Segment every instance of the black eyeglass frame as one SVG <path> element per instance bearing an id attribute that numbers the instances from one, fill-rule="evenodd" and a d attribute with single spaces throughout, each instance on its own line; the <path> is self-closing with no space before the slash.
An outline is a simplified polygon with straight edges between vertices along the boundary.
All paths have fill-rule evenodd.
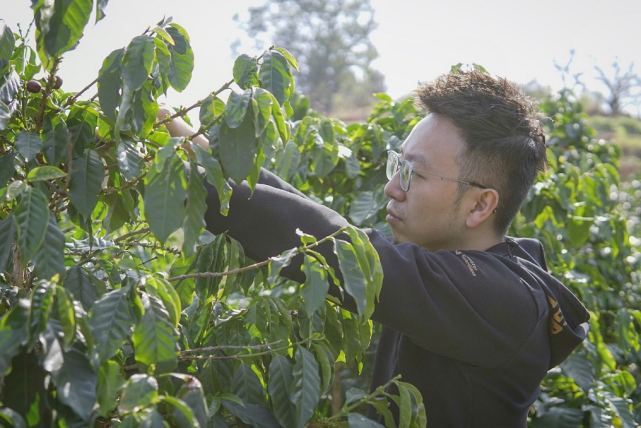
<path id="1" fill-rule="evenodd" d="M 388 157 L 386 167 L 386 174 L 388 179 L 391 180 L 396 173 L 402 168 L 409 168 L 409 171 L 406 186 L 403 184 L 402 173 L 399 177 L 399 182 L 402 189 L 406 192 L 408 192 L 410 187 L 412 174 L 416 172 L 422 174 L 433 176 L 453 181 L 475 187 L 478 187 L 484 189 L 488 189 L 489 187 L 480 184 L 472 181 L 467 181 L 445 176 L 438 174 L 420 170 L 416 170 L 408 160 L 401 160 L 400 154 L 392 150 L 388 150 Z"/>

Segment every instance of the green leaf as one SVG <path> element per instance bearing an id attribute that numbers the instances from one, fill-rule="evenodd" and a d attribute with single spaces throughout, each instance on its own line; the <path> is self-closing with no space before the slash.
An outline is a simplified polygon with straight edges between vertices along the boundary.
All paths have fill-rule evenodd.
<path id="1" fill-rule="evenodd" d="M 252 370 L 250 366 L 242 362 L 235 372 L 232 380 L 231 391 L 232 393 L 248 403 L 263 405 L 265 404 L 265 391 L 257 374 Z"/>
<path id="2" fill-rule="evenodd" d="M 374 428 L 383 427 L 383 426 L 372 420 L 358 413 L 349 413 L 348 418 L 349 428 Z"/>
<path id="3" fill-rule="evenodd" d="M 252 100 L 254 117 L 255 133 L 256 137 L 260 136 L 269 124 L 272 112 L 273 97 L 265 90 L 261 88 L 254 88 L 252 91 Z"/>
<path id="4" fill-rule="evenodd" d="M 92 307 L 91 311 L 89 324 L 93 333 L 95 348 L 101 363 L 114 356 L 121 347 L 127 337 L 131 335 L 133 321 L 130 309 L 131 304 L 128 297 L 130 291 L 130 287 L 124 287 L 104 294 Z"/>
<path id="5" fill-rule="evenodd" d="M 27 180 L 31 182 L 36 181 L 45 181 L 64 177 L 68 174 L 58 168 L 51 166 L 39 166 L 29 171 L 27 176 Z"/>
<path id="6" fill-rule="evenodd" d="M 321 381 L 322 381 L 321 389 L 321 393 L 326 393 L 331 385 L 333 381 L 333 372 L 332 368 L 333 364 L 333 360 L 329 350 L 326 346 L 318 344 L 313 344 L 313 348 L 316 356 L 316 359 L 320 366 L 322 375 Z"/>
<path id="7" fill-rule="evenodd" d="M 6 154 L 0 158 L 0 188 L 5 187 L 10 178 L 14 175 L 15 171 L 14 161 L 17 154 L 17 152 L 11 151 Z"/>
<path id="8" fill-rule="evenodd" d="M 71 346 L 75 339 L 76 333 L 76 317 L 73 299 L 73 296 L 65 289 L 57 284 L 56 289 L 56 298 L 58 318 L 60 322 L 64 336 L 63 339 L 63 343 L 66 350 Z"/>
<path id="9" fill-rule="evenodd" d="M 62 367 L 57 371 L 52 372 L 52 378 L 57 388 L 57 397 L 60 401 L 73 409 L 73 410 L 83 421 L 88 422 L 91 417 L 92 410 L 96 400 L 96 388 L 98 380 L 96 375 L 85 352 L 77 347 L 73 347 L 69 352 L 64 352 L 64 361 Z"/>
<path id="10" fill-rule="evenodd" d="M 13 254 L 13 244 L 17 231 L 17 226 L 12 213 L 10 213 L 4 220 L 0 221 L 0 240 L 3 244 L 0 248 L 0 272 L 4 271 L 7 268 Z"/>
<path id="11" fill-rule="evenodd" d="M 122 70 L 124 82 L 132 92 L 141 88 L 151 72 L 155 57 L 155 45 L 152 37 L 147 35 L 143 35 L 133 38 L 127 47 L 122 62 Z"/>
<path id="12" fill-rule="evenodd" d="M 15 142 L 17 150 L 27 161 L 34 159 L 36 155 L 40 152 L 41 148 L 41 143 L 40 139 L 36 133 L 25 131 L 20 131 L 17 137 Z"/>
<path id="13" fill-rule="evenodd" d="M 99 22 L 101 20 L 105 17 L 105 15 L 104 11 L 107 5 L 109 0 L 97 0 L 95 6 L 96 4 L 96 18 L 95 23 Z"/>
<path id="14" fill-rule="evenodd" d="M 55 285 L 47 281 L 40 281 L 33 290 L 31 298 L 31 305 L 29 319 L 29 341 L 27 345 L 27 349 L 31 349 L 38 339 L 40 334 L 44 331 L 47 325 L 53 305 L 53 299 L 55 295 L 56 288 Z"/>
<path id="15" fill-rule="evenodd" d="M 207 126 L 223 113 L 226 107 L 224 102 L 220 99 L 212 95 L 208 95 L 203 101 L 200 107 L 199 114 L 199 121 L 203 126 Z"/>
<path id="16" fill-rule="evenodd" d="M 93 0 L 76 0 L 74 1 L 56 1 L 52 8 L 50 2 L 39 2 L 34 11 L 37 31 L 36 34 L 36 39 L 39 49 L 43 49 L 47 56 L 51 58 L 59 57 L 62 54 L 75 48 L 83 34 L 84 29 L 89 20 L 93 5 Z M 46 63 L 46 59 L 41 58 L 43 63 Z"/>
<path id="17" fill-rule="evenodd" d="M 259 84 L 257 75 L 258 67 L 257 57 L 250 57 L 246 54 L 242 54 L 235 60 L 233 70 L 233 76 L 236 83 L 240 88 L 245 89 Z"/>
<path id="18" fill-rule="evenodd" d="M 125 53 L 125 48 L 121 48 L 113 51 L 105 59 L 99 72 L 97 85 L 98 87 L 98 96 L 102 110 L 106 116 L 112 120 L 116 119 L 115 109 L 120 105 L 121 101 L 122 77 L 122 73 L 121 62 Z"/>
<path id="19" fill-rule="evenodd" d="M 101 190 L 102 183 L 105 177 L 104 165 L 100 156 L 94 150 L 86 150 L 83 156 L 73 159 L 72 164 L 71 179 L 69 187 L 69 194 L 70 202 L 85 221 L 90 218 L 92 212 L 98 201 L 98 195 Z"/>
<path id="20" fill-rule="evenodd" d="M 639 426 L 635 421 L 631 411 L 632 405 L 631 401 L 623 398 L 617 397 L 611 394 L 606 394 L 606 399 L 610 406 L 610 407 L 619 418 L 621 421 L 623 428 L 631 428 Z"/>
<path id="21" fill-rule="evenodd" d="M 163 416 L 161 415 L 155 406 L 151 411 L 144 416 L 144 419 L 140 425 L 141 428 L 150 428 L 165 427 L 169 427 L 168 422 L 164 420 Z"/>
<path id="22" fill-rule="evenodd" d="M 244 406 L 231 401 L 226 400 L 221 403 L 230 413 L 238 418 L 244 423 L 257 428 L 276 428 L 281 426 L 268 409 L 263 406 L 254 404 L 244 403 Z"/>
<path id="23" fill-rule="evenodd" d="M 29 339 L 29 321 L 30 309 L 28 301 L 24 300 L 7 312 L 0 321 L 0 375 L 5 376 L 7 371 L 12 367 L 12 361 L 14 357 L 20 353 L 23 347 Z"/>
<path id="24" fill-rule="evenodd" d="M 8 407 L 0 408 L 0 422 L 5 426 L 15 428 L 27 428 L 28 424 L 21 415 L 17 412 Z"/>
<path id="25" fill-rule="evenodd" d="M 59 165 L 63 158 L 67 160 L 67 150 L 70 140 L 69 132 L 65 123 L 60 117 L 46 115 L 43 123 L 42 146 L 42 152 L 44 153 L 47 163 L 54 166 Z"/>
<path id="26" fill-rule="evenodd" d="M 221 126 L 219 136 L 219 148 L 220 159 L 223 169 L 227 175 L 235 181 L 239 183 L 246 178 L 253 169 L 257 143 L 254 132 L 254 127 L 251 119 L 248 114 L 238 128 L 233 129 L 229 128 L 224 122 Z"/>
<path id="27" fill-rule="evenodd" d="M 280 256 L 271 257 L 269 262 L 268 269 L 268 282 L 273 285 L 277 280 L 277 278 L 283 268 L 289 265 L 292 259 L 298 252 L 298 248 L 294 248 L 283 252 Z"/>
<path id="28" fill-rule="evenodd" d="M 277 157 L 277 164 L 276 164 L 278 175 L 286 179 L 291 178 L 298 170 L 301 154 L 298 147 L 293 140 L 289 140 L 286 144 L 284 153 L 282 155 Z"/>
<path id="29" fill-rule="evenodd" d="M 290 129 L 289 125 L 285 122 L 285 118 L 276 98 L 270 94 L 272 98 L 272 115 L 273 119 L 282 141 L 284 145 L 289 141 L 290 137 Z"/>
<path id="30" fill-rule="evenodd" d="M 94 108 L 83 106 L 73 105 L 67 121 L 68 137 L 71 144 L 76 155 L 81 155 L 89 145 L 94 142 L 96 138 L 95 134 L 95 130 L 98 125 L 98 121 L 99 113 Z"/>
<path id="31" fill-rule="evenodd" d="M 326 270 L 322 267 L 314 257 L 306 254 L 304 262 L 301 269 L 305 274 L 306 278 L 305 282 L 301 286 L 300 292 L 303 299 L 307 314 L 311 316 L 314 312 L 322 306 L 326 297 L 329 286 Z"/>
<path id="32" fill-rule="evenodd" d="M 184 171 L 184 166 L 179 157 L 174 154 L 164 164 L 162 170 L 151 168 L 145 179 L 145 192 L 144 196 L 145 216 L 152 232 L 160 242 L 165 242 L 170 234 L 182 226 L 185 214 L 184 202 L 187 195 L 185 188 Z"/>
<path id="33" fill-rule="evenodd" d="M 18 245 L 22 254 L 22 258 L 23 262 L 30 261 L 40 248 L 44 241 L 49 221 L 49 215 L 48 202 L 42 192 L 36 188 L 28 187 L 21 193 L 20 202 L 14 214 L 17 227 L 18 241 Z"/>
<path id="34" fill-rule="evenodd" d="M 296 409 L 291 400 L 291 388 L 293 381 L 293 366 L 284 356 L 276 354 L 272 360 L 269 367 L 269 372 L 268 389 L 273 408 L 274 415 L 282 426 L 287 427 L 292 427 L 296 425 L 294 419 Z"/>
<path id="35" fill-rule="evenodd" d="M 399 428 L 409 428 L 411 423 L 412 417 L 412 406 L 411 397 L 409 392 L 407 388 L 401 385 L 398 385 L 399 392 L 400 398 L 399 424 Z"/>
<path id="36" fill-rule="evenodd" d="M 272 93 L 277 100 L 280 106 L 288 99 L 289 93 L 289 88 L 292 78 L 286 58 L 280 52 L 271 50 L 266 50 L 263 55 L 263 61 L 260 69 L 259 76 L 261 87 Z"/>
<path id="37" fill-rule="evenodd" d="M 363 273 L 367 283 L 366 300 L 366 304 L 364 314 L 365 318 L 370 318 L 374 311 L 375 307 L 375 301 L 378 301 L 383 281 L 384 276 L 378 253 L 369 240 L 368 236 L 360 229 L 351 227 L 346 230 L 350 237 L 355 254 L 356 254 L 359 266 Z"/>
<path id="38" fill-rule="evenodd" d="M 296 70 L 299 71 L 299 67 L 297 62 L 293 55 L 288 51 L 284 48 L 278 48 L 274 49 L 283 55 L 287 60 L 292 67 Z"/>
<path id="39" fill-rule="evenodd" d="M 36 272 L 39 278 L 49 280 L 55 275 L 59 275 L 59 279 L 63 277 L 66 269 L 65 266 L 64 252 L 65 238 L 57 223 L 54 215 L 50 212 L 48 217 L 48 223 L 42 245 L 33 258 Z"/>
<path id="40" fill-rule="evenodd" d="M 160 299 L 167 310 L 171 319 L 172 324 L 176 329 L 180 320 L 181 308 L 180 298 L 174 287 L 168 282 L 162 278 L 148 277 L 145 282 L 146 291 L 150 294 Z"/>
<path id="41" fill-rule="evenodd" d="M 131 130 L 141 139 L 146 139 L 151 132 L 160 108 L 154 98 L 155 89 L 151 80 L 147 80 L 143 84 L 142 88 L 134 92 L 131 107 L 127 119 Z"/>
<path id="42" fill-rule="evenodd" d="M 162 303 L 162 301 L 154 296 L 143 293 L 141 298 L 145 312 L 141 321 L 135 328 L 133 336 L 133 340 L 136 362 L 144 369 L 154 365 L 157 372 L 162 373 L 171 371 L 177 364 L 178 349 L 177 344 L 177 332 L 172 324 L 170 315 Z"/>
<path id="43" fill-rule="evenodd" d="M 225 122 L 229 128 L 234 129 L 241 125 L 245 117 L 246 113 L 252 93 L 252 89 L 246 89 L 242 94 L 232 91 L 231 93 L 224 111 Z"/>
<path id="44" fill-rule="evenodd" d="M 122 139 L 118 144 L 116 151 L 118 165 L 121 173 L 125 178 L 126 180 L 130 182 L 141 175 L 143 166 L 143 157 L 136 143 L 127 139 Z"/>
<path id="45" fill-rule="evenodd" d="M 583 355 L 578 353 L 574 353 L 565 361 L 561 365 L 561 369 L 565 375 L 573 379 L 578 386 L 586 393 L 589 391 L 595 379 L 592 366 L 589 360 Z"/>
<path id="46" fill-rule="evenodd" d="M 130 412 L 137 408 L 145 408 L 156 402 L 158 397 L 158 382 L 154 377 L 143 374 L 134 374 L 128 380 L 119 403 L 118 406 L 118 411 L 121 413 Z"/>
<path id="47" fill-rule="evenodd" d="M 350 243 L 339 239 L 335 239 L 335 252 L 338 258 L 340 267 L 343 277 L 343 284 L 345 289 L 354 299 L 357 306 L 358 314 L 362 316 L 369 312 L 367 298 L 367 284 L 364 276 L 359 266 L 357 257 L 353 247 Z"/>
<path id="48" fill-rule="evenodd" d="M 172 23 L 166 29 L 167 33 L 171 36 L 175 43 L 173 46 L 168 43 L 168 48 L 171 54 L 169 80 L 172 87 L 179 92 L 185 89 L 191 79 L 194 63 L 194 55 L 190 43 L 189 37 L 185 29 L 176 24 Z"/>
<path id="49" fill-rule="evenodd" d="M 0 101 L 0 131 L 1 131 L 5 130 L 8 126 L 11 119 L 11 111 L 10 109 L 4 102 Z"/>
<path id="50" fill-rule="evenodd" d="M 584 412 L 580 409 L 559 407 L 553 407 L 548 409 L 542 417 L 538 418 L 532 418 L 531 428 L 545 428 L 549 427 L 562 428 L 576 428 L 581 427 L 584 416 Z"/>
<path id="51" fill-rule="evenodd" d="M 208 411 L 201 383 L 196 377 L 192 377 L 190 376 L 179 390 L 176 397 L 184 402 L 188 406 L 192 413 L 193 417 L 200 427 L 207 427 Z M 174 417 L 176 418 L 179 425 L 183 425 L 188 422 L 188 418 L 185 418 L 180 411 L 180 413 L 174 411 Z M 191 425 L 185 425 L 188 426 L 194 426 L 193 422 Z"/>
<path id="52" fill-rule="evenodd" d="M 4 22 L 0 24 L 1 35 L 0 36 L 0 70 L 3 70 L 9 63 L 12 57 L 14 49 L 15 42 L 15 38 L 12 30 L 11 30 Z"/>
<path id="53" fill-rule="evenodd" d="M 184 234 L 183 247 L 183 251 L 188 255 L 194 252 L 198 238 L 204 229 L 206 225 L 204 218 L 207 207 L 206 200 L 207 196 L 207 192 L 203 184 L 203 178 L 198 171 L 196 164 L 192 162 L 189 175 L 189 180 L 187 192 L 187 196 L 186 213 L 183 225 Z"/>
<path id="54" fill-rule="evenodd" d="M 78 300 L 87 312 L 93 304 L 98 298 L 98 292 L 96 286 L 91 278 L 90 274 L 83 268 L 77 265 L 69 269 L 63 283 L 64 288 L 71 292 L 75 300 Z"/>
<path id="55" fill-rule="evenodd" d="M 312 353 L 300 345 L 295 352 L 296 362 L 294 366 L 293 375 L 294 379 L 291 392 L 291 402 L 296 406 L 295 427 L 302 428 L 311 417 L 320 399 L 320 389 L 321 383 L 318 371 L 319 367 Z"/>
<path id="56" fill-rule="evenodd" d="M 325 143 L 320 136 L 317 136 L 317 142 L 313 145 L 312 156 L 312 168 L 316 176 L 323 178 L 335 168 L 339 160 L 338 153 L 338 146 L 333 143 Z"/>
<path id="57" fill-rule="evenodd" d="M 231 187 L 224 178 L 220 163 L 207 151 L 198 145 L 194 145 L 193 148 L 196 154 L 197 162 L 205 168 L 207 181 L 216 188 L 221 206 L 221 213 L 226 216 L 229 206 L 229 201 L 231 197 L 232 191 Z"/>

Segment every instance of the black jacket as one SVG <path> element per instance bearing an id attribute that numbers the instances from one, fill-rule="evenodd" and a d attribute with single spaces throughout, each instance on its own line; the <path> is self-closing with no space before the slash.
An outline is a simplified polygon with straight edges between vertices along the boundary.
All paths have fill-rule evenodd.
<path id="1" fill-rule="evenodd" d="M 377 231 L 365 230 L 378 253 L 383 267 L 384 283 L 372 319 L 383 324 L 373 372 L 372 388 L 385 383 L 399 373 L 403 381 L 413 383 L 423 395 L 429 427 L 525 427 L 528 409 L 539 395 L 539 385 L 549 369 L 560 363 L 587 335 L 589 314 L 573 294 L 547 272 L 541 243 L 530 239 L 510 239 L 485 251 L 439 251 L 434 253 L 410 243 L 393 244 Z M 263 171 L 252 197 L 246 184 L 235 186 L 228 217 L 220 216 L 217 192 L 208 184 L 207 228 L 214 233 L 227 231 L 242 244 L 247 254 L 255 260 L 263 260 L 301 244 L 296 228 L 321 239 L 349 223 L 335 212 L 306 198 L 299 192 L 273 174 Z M 304 281 L 299 261 L 282 270 L 285 275 L 300 282 Z M 337 260 L 330 243 L 318 249 L 338 271 Z M 354 303 L 346 298 L 344 303 L 347 309 L 354 310 Z"/>

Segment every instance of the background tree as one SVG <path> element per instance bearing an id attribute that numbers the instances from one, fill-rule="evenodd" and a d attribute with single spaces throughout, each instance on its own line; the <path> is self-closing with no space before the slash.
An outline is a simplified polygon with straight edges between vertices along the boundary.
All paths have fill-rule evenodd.
<path id="1" fill-rule="evenodd" d="M 289 51 L 296 57 L 300 65 L 300 73 L 295 77 L 298 88 L 309 97 L 313 108 L 321 112 L 326 113 L 373 105 L 372 93 L 384 91 L 384 76 L 370 66 L 378 54 L 370 39 L 370 34 L 376 27 L 374 12 L 369 0 L 360 1 L 350 0 L 268 0 L 264 5 L 249 8 L 249 20 L 241 25 L 252 39 L 264 34 L 267 45 L 287 46 Z"/>
<path id="2" fill-rule="evenodd" d="M 610 111 L 610 115 L 617 116 L 624 114 L 623 109 L 629 105 L 636 105 L 637 101 L 641 98 L 641 80 L 638 75 L 634 72 L 634 63 L 629 64 L 627 71 L 623 72 L 617 58 L 612 65 L 611 72 L 604 70 L 598 66 L 594 67 L 597 73 L 597 80 L 604 84 L 608 91 L 604 99 Z"/>

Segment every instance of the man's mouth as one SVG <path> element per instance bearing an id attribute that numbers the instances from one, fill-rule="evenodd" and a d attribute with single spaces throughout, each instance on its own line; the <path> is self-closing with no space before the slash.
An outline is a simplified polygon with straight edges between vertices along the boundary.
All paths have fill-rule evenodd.
<path id="1" fill-rule="evenodd" d="M 397 213 L 390 208 L 388 206 L 387 210 L 388 214 L 386 217 L 386 221 L 391 224 L 398 223 L 402 221 L 402 220 Z"/>

